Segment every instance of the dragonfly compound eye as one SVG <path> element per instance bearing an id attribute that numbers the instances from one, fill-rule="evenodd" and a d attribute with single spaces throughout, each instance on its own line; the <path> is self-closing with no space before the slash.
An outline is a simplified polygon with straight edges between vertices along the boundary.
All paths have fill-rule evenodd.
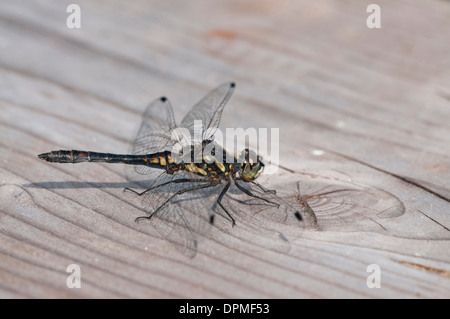
<path id="1" fill-rule="evenodd" d="M 245 157 L 245 158 L 241 165 L 240 172 L 240 177 L 246 182 L 251 182 L 258 178 L 259 176 L 262 172 L 264 168 L 264 165 L 259 156 L 251 156 L 255 154 L 253 154 L 247 149 L 242 153 Z"/>

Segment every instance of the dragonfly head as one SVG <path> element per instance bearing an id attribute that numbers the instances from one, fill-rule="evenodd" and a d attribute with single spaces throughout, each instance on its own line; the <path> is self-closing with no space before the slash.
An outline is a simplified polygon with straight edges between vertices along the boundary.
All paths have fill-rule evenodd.
<path id="1" fill-rule="evenodd" d="M 258 178 L 264 169 L 264 165 L 262 161 L 260 156 L 257 155 L 253 152 L 246 148 L 240 155 L 239 157 L 241 165 L 240 168 L 240 177 L 246 182 L 251 182 Z"/>

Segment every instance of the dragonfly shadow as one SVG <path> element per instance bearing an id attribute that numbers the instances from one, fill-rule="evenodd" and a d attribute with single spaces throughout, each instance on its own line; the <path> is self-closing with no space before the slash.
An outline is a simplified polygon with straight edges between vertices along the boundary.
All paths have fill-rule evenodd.
<path id="1" fill-rule="evenodd" d="M 67 181 L 62 182 L 42 182 L 26 184 L 21 185 L 25 188 L 50 189 L 73 189 L 96 188 L 122 188 L 131 187 L 134 185 L 129 182 L 107 182 L 103 183 L 99 182 L 87 182 Z"/>
<path id="2" fill-rule="evenodd" d="M 405 214 L 406 208 L 402 200 L 389 191 L 367 185 L 363 185 L 350 181 L 331 171 L 327 171 L 324 175 L 295 173 L 278 174 L 279 181 L 273 188 L 277 189 L 277 195 L 302 207 L 302 217 L 310 217 L 317 230 L 325 231 L 356 232 L 364 231 L 383 232 L 388 232 L 391 221 Z M 288 224 L 292 221 L 287 220 Z"/>

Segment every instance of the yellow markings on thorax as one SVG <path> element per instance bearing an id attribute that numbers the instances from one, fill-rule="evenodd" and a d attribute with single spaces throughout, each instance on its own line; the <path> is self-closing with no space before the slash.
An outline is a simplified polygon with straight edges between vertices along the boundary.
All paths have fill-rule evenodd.
<path id="1" fill-rule="evenodd" d="M 186 164 L 184 165 L 186 170 L 192 172 L 196 171 L 195 170 L 195 165 L 192 164 L 194 163 L 189 163 L 191 164 Z"/>
<path id="2" fill-rule="evenodd" d="M 215 162 L 215 165 L 223 172 L 225 172 L 225 167 L 223 163 Z"/>
<path id="3" fill-rule="evenodd" d="M 208 176 L 207 175 L 206 171 L 194 164 L 195 163 L 185 164 L 185 169 L 191 172 L 199 174 L 206 176 Z"/>
<path id="4" fill-rule="evenodd" d="M 229 167 L 229 171 L 226 171 L 224 175 L 227 176 L 229 172 L 232 172 L 233 170 L 233 164 L 230 164 Z"/>

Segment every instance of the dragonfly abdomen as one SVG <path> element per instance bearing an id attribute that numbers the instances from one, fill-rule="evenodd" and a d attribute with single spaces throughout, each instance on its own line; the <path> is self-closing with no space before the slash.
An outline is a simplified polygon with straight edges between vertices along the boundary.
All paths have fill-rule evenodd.
<path id="1" fill-rule="evenodd" d="M 170 152 L 163 152 L 145 155 L 130 155 L 103 153 L 87 151 L 71 150 L 58 150 L 38 155 L 39 158 L 46 161 L 56 163 L 78 163 L 87 162 L 110 163 L 117 163 L 133 165 L 143 165 L 156 168 L 167 169 L 168 165 L 172 164 L 173 162 Z"/>

